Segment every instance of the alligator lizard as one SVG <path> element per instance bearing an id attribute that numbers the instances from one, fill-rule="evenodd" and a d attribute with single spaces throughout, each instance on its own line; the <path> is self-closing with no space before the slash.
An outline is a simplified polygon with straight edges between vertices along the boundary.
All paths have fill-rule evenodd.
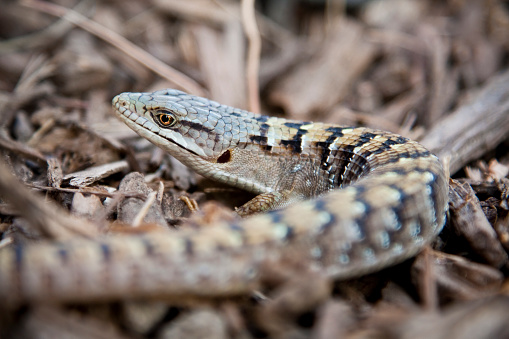
<path id="1" fill-rule="evenodd" d="M 222 222 L 202 228 L 185 227 L 177 232 L 106 236 L 96 240 L 78 239 L 63 243 L 44 242 L 32 245 L 5 248 L 0 251 L 0 297 L 12 305 L 26 302 L 111 300 L 116 298 L 152 296 L 174 298 L 185 296 L 212 297 L 244 294 L 259 286 L 264 265 L 298 259 L 302 265 L 336 279 L 345 279 L 376 271 L 415 255 L 440 232 L 444 224 L 447 205 L 447 180 L 439 160 L 421 145 L 398 135 L 377 130 L 289 120 L 258 115 L 176 90 L 169 89 L 150 93 L 123 93 L 112 99 L 116 115 L 138 134 L 171 154 L 193 170 L 205 176 L 259 194 L 237 210 L 240 215 L 256 214 L 234 222 Z"/>

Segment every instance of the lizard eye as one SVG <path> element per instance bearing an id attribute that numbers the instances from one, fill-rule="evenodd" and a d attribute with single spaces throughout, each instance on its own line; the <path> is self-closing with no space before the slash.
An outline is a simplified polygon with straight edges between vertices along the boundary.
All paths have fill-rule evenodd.
<path id="1" fill-rule="evenodd" d="M 157 123 L 163 127 L 172 127 L 177 121 L 177 120 L 173 114 L 167 111 L 158 111 L 155 115 L 154 119 Z"/>

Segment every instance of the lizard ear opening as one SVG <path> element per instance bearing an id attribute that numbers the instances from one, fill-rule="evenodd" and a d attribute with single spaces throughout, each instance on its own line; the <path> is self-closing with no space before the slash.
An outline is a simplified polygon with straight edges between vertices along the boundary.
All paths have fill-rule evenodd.
<path id="1" fill-rule="evenodd" d="M 228 149 L 220 155 L 217 159 L 217 163 L 219 163 L 221 164 L 229 162 L 231 159 L 231 150 Z"/>

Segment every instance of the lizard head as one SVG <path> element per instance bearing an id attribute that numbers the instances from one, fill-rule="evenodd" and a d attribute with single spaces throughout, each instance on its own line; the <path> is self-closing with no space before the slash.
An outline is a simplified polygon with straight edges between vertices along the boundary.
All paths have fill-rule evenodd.
<path id="1" fill-rule="evenodd" d="M 247 138 L 249 119 L 253 114 L 249 112 L 222 105 L 214 101 L 191 95 L 174 89 L 168 89 L 149 93 L 123 93 L 116 96 L 112 102 L 116 115 L 141 136 L 168 152 L 187 165 L 192 161 L 202 160 L 211 163 L 224 163 L 229 161 L 232 149 Z"/>

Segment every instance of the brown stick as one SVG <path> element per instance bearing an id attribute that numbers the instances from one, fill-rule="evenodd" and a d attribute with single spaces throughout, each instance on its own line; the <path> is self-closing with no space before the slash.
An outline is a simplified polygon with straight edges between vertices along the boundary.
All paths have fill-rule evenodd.
<path id="1" fill-rule="evenodd" d="M 494 77 L 467 103 L 459 107 L 455 111 L 436 122 L 424 139 L 419 141 L 425 146 L 442 159 L 448 157 L 450 158 L 450 174 L 454 173 L 471 161 L 481 156 L 487 151 L 493 149 L 501 142 L 508 137 L 509 125 L 509 71 Z"/>

